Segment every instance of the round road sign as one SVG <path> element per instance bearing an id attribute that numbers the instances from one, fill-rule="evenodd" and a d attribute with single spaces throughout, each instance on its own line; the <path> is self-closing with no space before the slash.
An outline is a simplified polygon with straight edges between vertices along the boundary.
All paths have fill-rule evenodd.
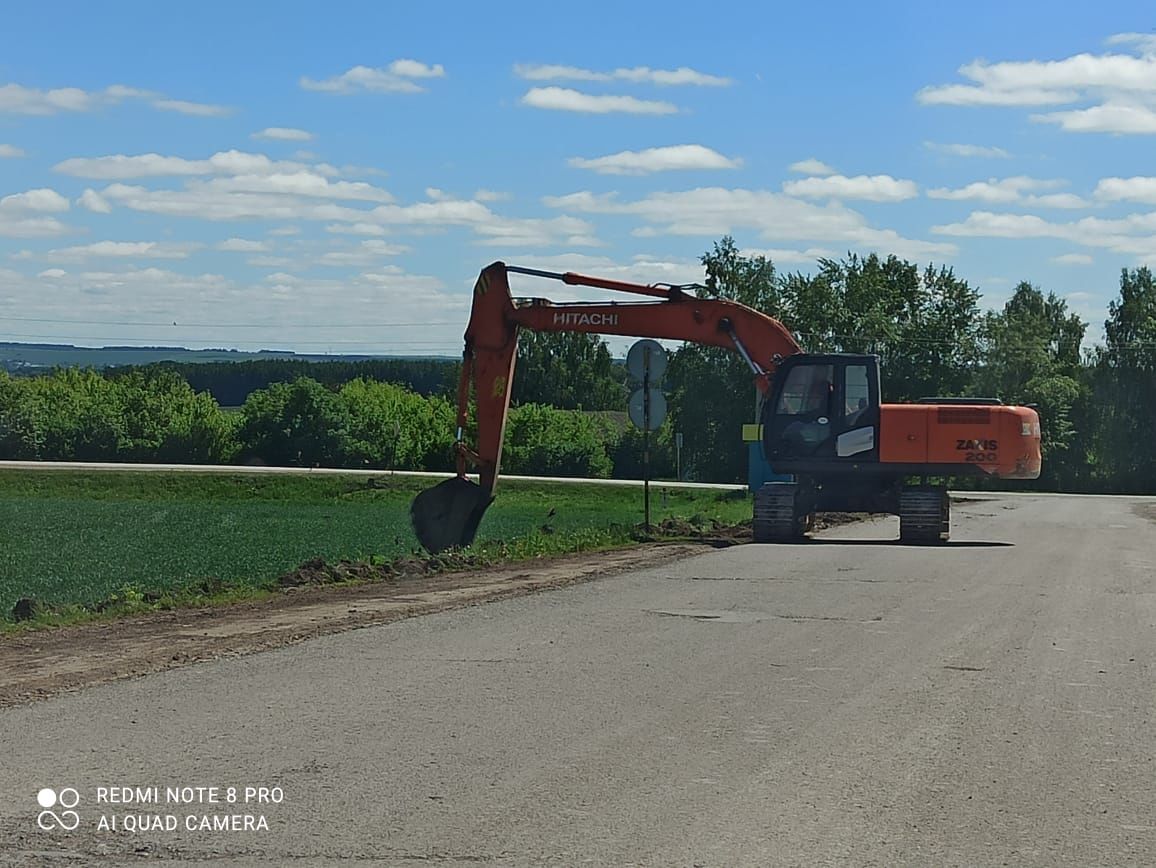
<path id="1" fill-rule="evenodd" d="M 632 377 L 639 382 L 643 382 L 649 367 L 649 381 L 651 385 L 657 384 L 661 379 L 666 369 L 667 363 L 666 352 L 658 342 L 650 339 L 641 339 L 631 346 L 627 358 L 627 368 Z"/>
<path id="2" fill-rule="evenodd" d="M 636 390 L 631 396 L 628 402 L 628 414 L 630 419 L 639 429 L 653 431 L 659 429 L 667 414 L 667 402 L 662 392 L 652 387 L 649 391 L 649 426 L 645 417 L 645 392 L 641 389 Z"/>

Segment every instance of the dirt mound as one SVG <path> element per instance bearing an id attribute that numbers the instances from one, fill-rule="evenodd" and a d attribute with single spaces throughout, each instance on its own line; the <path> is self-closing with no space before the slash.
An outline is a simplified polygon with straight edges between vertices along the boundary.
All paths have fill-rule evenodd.
<path id="1" fill-rule="evenodd" d="M 666 518 L 655 526 L 655 530 L 660 534 L 666 536 L 679 536 L 696 537 L 704 533 L 702 528 L 684 519 L 678 518 Z"/>
<path id="2" fill-rule="evenodd" d="M 278 577 L 276 584 L 281 588 L 292 588 L 358 582 L 394 582 L 419 578 L 449 571 L 481 568 L 488 566 L 475 557 L 452 552 L 443 555 L 424 557 L 407 556 L 380 563 L 343 559 L 335 563 L 329 563 L 319 557 L 306 561 L 293 570 Z"/>
<path id="3" fill-rule="evenodd" d="M 816 514 L 815 521 L 813 529 L 817 531 L 848 524 L 863 520 L 869 516 L 858 513 L 834 512 L 821 512 Z"/>
<path id="4" fill-rule="evenodd" d="M 277 583 L 281 588 L 332 584 L 353 581 L 388 581 L 395 578 L 398 574 L 393 564 L 372 564 L 362 561 L 358 562 L 343 560 L 331 565 L 321 558 L 314 558 L 302 564 L 295 569 L 278 577 Z"/>

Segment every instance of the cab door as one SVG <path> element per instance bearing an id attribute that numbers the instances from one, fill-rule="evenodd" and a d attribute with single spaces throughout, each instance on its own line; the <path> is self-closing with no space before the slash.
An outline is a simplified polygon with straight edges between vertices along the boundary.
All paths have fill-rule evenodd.
<path id="1" fill-rule="evenodd" d="M 803 355 L 785 359 L 776 373 L 774 386 L 763 413 L 763 440 L 766 457 L 776 472 L 806 471 L 835 463 L 875 461 L 878 455 L 879 397 L 878 359 L 872 356 L 838 355 Z"/>
<path id="2" fill-rule="evenodd" d="M 837 382 L 838 415 L 835 420 L 834 441 L 834 459 L 857 462 L 874 461 L 878 459 L 880 414 L 878 391 L 878 360 L 872 358 L 849 359 L 840 367 Z"/>

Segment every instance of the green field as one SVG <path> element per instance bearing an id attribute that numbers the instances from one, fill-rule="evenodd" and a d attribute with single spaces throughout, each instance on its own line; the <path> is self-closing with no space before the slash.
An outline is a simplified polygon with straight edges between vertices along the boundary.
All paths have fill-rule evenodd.
<path id="1" fill-rule="evenodd" d="M 170 594 L 179 600 L 221 590 L 271 588 L 277 577 L 309 559 L 392 559 L 420 552 L 408 520 L 409 500 L 432 481 L 386 477 L 218 475 L 182 473 L 97 473 L 0 471 L 0 520 L 3 554 L 0 563 L 0 621 L 9 619 L 14 601 L 28 596 L 61 611 L 72 606 L 95 607 L 114 598 L 144 594 Z M 471 550 L 484 562 L 627 544 L 642 515 L 642 489 L 629 487 L 504 481 Z M 744 492 L 655 488 L 651 488 L 653 521 L 667 517 L 733 523 L 749 518 L 750 504 Z"/>

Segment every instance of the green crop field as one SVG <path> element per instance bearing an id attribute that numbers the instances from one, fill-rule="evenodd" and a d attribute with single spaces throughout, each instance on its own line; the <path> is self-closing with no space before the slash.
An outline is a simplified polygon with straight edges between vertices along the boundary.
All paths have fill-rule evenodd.
<path id="1" fill-rule="evenodd" d="M 182 473 L 97 473 L 0 471 L 0 524 L 4 555 L 0 561 L 0 621 L 9 618 L 15 600 L 29 597 L 52 608 L 91 607 L 127 593 L 188 597 L 207 587 L 220 591 L 270 588 L 278 576 L 311 559 L 392 559 L 419 552 L 408 518 L 409 500 L 433 481 L 387 477 L 218 475 Z M 629 542 L 632 527 L 642 521 L 642 491 L 638 488 L 570 483 L 534 483 L 504 481 L 472 548 L 485 561 L 608 547 Z M 676 518 L 733 523 L 749 518 L 750 506 L 745 493 L 653 487 L 652 519 Z"/>

